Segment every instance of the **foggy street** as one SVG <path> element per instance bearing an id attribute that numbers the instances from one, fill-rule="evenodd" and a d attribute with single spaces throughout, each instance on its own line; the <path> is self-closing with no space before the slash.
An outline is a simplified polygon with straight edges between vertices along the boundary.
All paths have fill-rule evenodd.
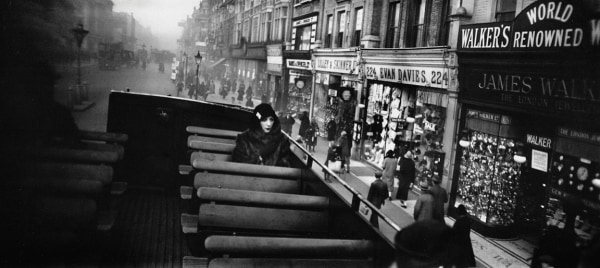
<path id="1" fill-rule="evenodd" d="M 109 95 L 111 90 L 125 91 L 128 87 L 132 92 L 161 95 L 167 95 L 176 96 L 176 85 L 170 78 L 171 64 L 165 64 L 165 72 L 161 74 L 158 70 L 158 64 L 150 63 L 144 71 L 141 67 L 123 68 L 114 71 L 108 70 L 99 70 L 96 63 L 82 64 L 82 81 L 87 82 L 89 86 L 89 100 L 95 103 L 84 111 L 73 111 L 73 117 L 81 130 L 106 131 L 106 125 Z M 61 76 L 56 85 L 55 94 L 55 100 L 63 105 L 67 105 L 68 95 L 68 88 L 76 83 L 76 66 L 64 66 L 56 70 Z M 207 101 L 214 102 L 231 104 L 231 98 L 238 95 L 230 92 L 226 99 L 217 94 L 209 94 Z M 188 98 L 187 89 L 181 93 L 179 97 Z M 220 88 L 220 81 L 215 81 L 217 92 Z M 261 104 L 259 99 L 254 98 L 253 101 L 255 105 Z M 235 104 L 240 104 L 236 100 Z M 203 78 L 199 81 L 202 82 Z"/>

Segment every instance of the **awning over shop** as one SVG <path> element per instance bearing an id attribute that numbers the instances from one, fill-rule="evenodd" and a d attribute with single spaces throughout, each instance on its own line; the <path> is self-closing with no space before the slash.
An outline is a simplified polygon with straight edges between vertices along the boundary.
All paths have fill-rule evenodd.
<path id="1" fill-rule="evenodd" d="M 224 63 L 226 60 L 227 62 L 227 58 L 222 58 L 220 59 L 211 65 L 210 68 L 213 69 L 217 66 Z"/>

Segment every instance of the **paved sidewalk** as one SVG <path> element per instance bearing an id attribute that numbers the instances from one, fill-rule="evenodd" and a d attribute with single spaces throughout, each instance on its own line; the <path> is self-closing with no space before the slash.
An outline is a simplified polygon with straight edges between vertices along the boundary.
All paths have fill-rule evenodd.
<path id="1" fill-rule="evenodd" d="M 473 247 L 477 262 L 477 267 L 529 267 L 528 260 L 530 257 L 531 251 L 521 249 L 532 245 L 523 245 L 522 239 L 517 239 L 509 241 L 505 240 L 490 239 L 472 231 L 471 236 Z M 357 161 L 351 160 L 350 169 L 350 173 L 340 174 L 340 178 L 342 179 L 350 186 L 366 198 L 370 184 L 374 181 L 374 174 L 376 168 L 361 161 Z M 403 228 L 413 223 L 413 212 L 418 194 L 410 190 L 406 208 L 402 208 L 399 201 L 385 202 L 380 211 L 401 228 Z M 315 151 L 312 155 L 318 162 L 325 162 L 328 145 L 328 141 L 324 138 L 319 138 Z M 380 230 L 384 236 L 393 241 L 394 231 L 380 221 Z M 341 193 L 348 192 L 342 185 L 334 180 L 330 185 Z M 313 171 L 322 176 L 323 172 L 321 167 L 317 163 L 313 163 Z M 298 137 L 299 120 L 292 128 L 292 137 Z M 454 223 L 454 218 L 446 217 L 446 223 L 451 227 Z M 351 200 L 351 193 L 341 195 L 347 200 Z"/>

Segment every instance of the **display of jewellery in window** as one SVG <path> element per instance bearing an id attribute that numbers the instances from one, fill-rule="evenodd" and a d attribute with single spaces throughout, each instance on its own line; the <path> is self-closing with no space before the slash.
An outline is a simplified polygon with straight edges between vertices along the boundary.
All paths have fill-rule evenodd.
<path id="1" fill-rule="evenodd" d="M 551 169 L 550 197 L 546 211 L 546 222 L 548 226 L 556 226 L 560 228 L 564 228 L 568 217 L 565 205 L 569 205 L 579 207 L 576 210 L 570 209 L 578 215 L 571 215 L 574 219 L 574 230 L 582 241 L 588 241 L 600 232 L 600 164 L 592 161 L 558 153 L 553 158 Z"/>
<path id="2" fill-rule="evenodd" d="M 458 181 L 457 204 L 464 204 L 469 213 L 481 221 L 488 224 L 506 226 L 514 223 L 514 214 L 518 190 L 518 182 L 520 174 L 521 165 L 513 161 L 515 150 L 515 140 L 505 138 L 471 130 L 468 133 L 470 142 L 469 146 L 463 149 L 463 153 L 460 162 L 460 172 Z"/>

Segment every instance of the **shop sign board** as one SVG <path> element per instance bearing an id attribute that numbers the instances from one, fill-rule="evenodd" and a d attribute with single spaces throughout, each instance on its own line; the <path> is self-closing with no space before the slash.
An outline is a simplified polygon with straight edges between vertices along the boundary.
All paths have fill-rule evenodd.
<path id="1" fill-rule="evenodd" d="M 473 118 L 499 123 L 501 122 L 502 115 L 486 112 L 476 110 L 468 109 L 467 112 L 467 117 L 469 118 Z"/>
<path id="2" fill-rule="evenodd" d="M 533 72 L 514 72 L 498 70 L 473 69 L 469 68 L 464 70 L 466 85 L 463 96 L 470 99 L 477 99 L 503 105 L 515 106 L 520 108 L 571 114 L 593 114 L 600 115 L 600 78 L 594 77 L 569 77 L 567 73 L 558 74 Z"/>
<path id="3" fill-rule="evenodd" d="M 287 65 L 287 68 L 294 69 L 311 70 L 313 69 L 312 65 L 312 61 L 310 60 L 291 59 L 287 59 L 286 61 Z"/>
<path id="4" fill-rule="evenodd" d="M 296 20 L 293 22 L 292 27 L 296 27 L 304 25 L 312 24 L 317 22 L 318 17 L 316 16 L 311 16 L 313 17 L 303 18 L 305 19 Z"/>
<path id="5" fill-rule="evenodd" d="M 552 149 L 552 139 L 550 138 L 532 134 L 527 133 L 525 139 L 526 143 L 536 146 L 548 149 Z"/>
<path id="6" fill-rule="evenodd" d="M 354 72 L 357 64 L 357 60 L 356 57 L 316 57 L 315 69 L 319 71 L 332 72 L 337 73 L 350 74 Z"/>
<path id="7" fill-rule="evenodd" d="M 531 158 L 531 168 L 534 169 L 544 172 L 548 172 L 548 163 L 549 157 L 547 152 L 532 149 Z"/>
<path id="8" fill-rule="evenodd" d="M 600 18 L 596 15 L 591 15 L 578 1 L 558 0 L 542 0 L 531 4 L 527 7 L 511 22 L 504 22 L 464 25 L 460 25 L 457 50 L 462 51 L 515 51 L 566 50 L 597 49 L 600 45 Z"/>
<path id="9" fill-rule="evenodd" d="M 600 133 L 595 133 L 583 130 L 577 130 L 565 127 L 559 127 L 558 130 L 558 135 L 561 136 L 586 142 L 591 143 L 596 145 L 600 145 Z"/>
<path id="10" fill-rule="evenodd" d="M 282 71 L 283 58 L 282 57 L 282 49 L 281 45 L 274 45 L 270 46 L 267 46 L 267 71 L 274 74 L 281 75 Z"/>
<path id="11" fill-rule="evenodd" d="M 375 64 L 365 64 L 365 71 L 367 79 L 377 80 L 398 83 L 437 88 L 447 88 L 449 83 L 448 70 L 445 68 L 429 67 L 407 66 L 379 65 Z"/>

